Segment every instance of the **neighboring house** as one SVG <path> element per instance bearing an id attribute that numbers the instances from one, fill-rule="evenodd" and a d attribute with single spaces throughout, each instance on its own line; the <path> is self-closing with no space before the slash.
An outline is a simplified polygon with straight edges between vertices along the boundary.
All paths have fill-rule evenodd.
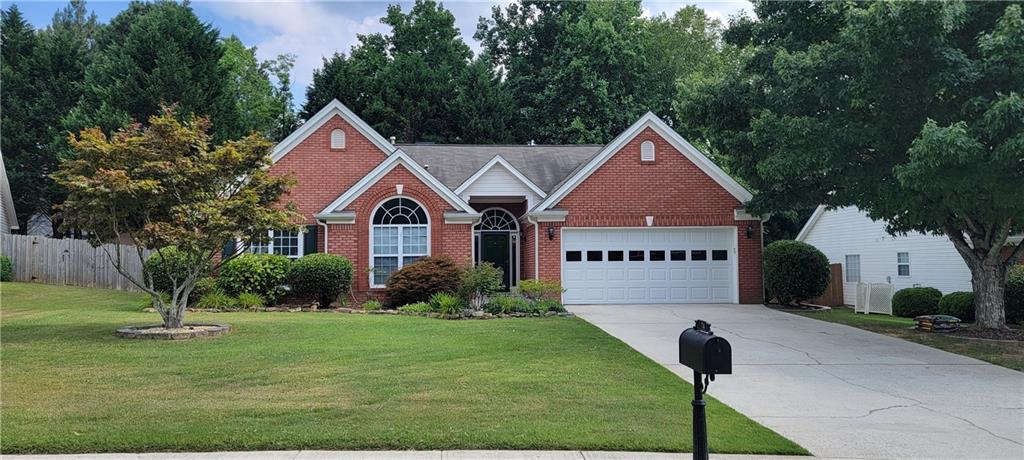
<path id="1" fill-rule="evenodd" d="M 653 114 L 648 113 L 607 145 L 394 145 L 335 100 L 273 149 L 271 174 L 292 175 L 299 181 L 284 200 L 294 202 L 307 219 L 304 234 L 276 232 L 268 243 L 250 249 L 298 257 L 317 250 L 342 255 L 353 261 L 356 273 L 352 288 L 358 296 L 383 288 L 392 272 L 423 257 L 446 255 L 463 264 L 490 262 L 505 270 L 505 286 L 516 286 L 519 280 L 537 278 L 562 281 L 565 303 L 762 303 L 761 221 L 743 211 L 751 194 Z"/>
<path id="2" fill-rule="evenodd" d="M 10 187 L 9 181 L 4 163 L 2 154 L 0 154 L 0 233 L 10 233 L 19 230 L 19 225 L 15 211 L 12 193 Z"/>
<path id="3" fill-rule="evenodd" d="M 844 302 L 851 305 L 855 303 L 857 283 L 891 283 L 896 290 L 914 286 L 933 287 L 945 293 L 972 290 L 970 270 L 949 239 L 944 236 L 919 233 L 910 233 L 904 236 L 892 236 L 885 231 L 886 222 L 873 220 L 855 206 L 832 209 L 819 206 L 797 236 L 797 240 L 813 245 L 823 252 L 832 264 L 842 264 Z M 1020 244 L 1021 236 L 1010 237 L 1010 244 Z"/>

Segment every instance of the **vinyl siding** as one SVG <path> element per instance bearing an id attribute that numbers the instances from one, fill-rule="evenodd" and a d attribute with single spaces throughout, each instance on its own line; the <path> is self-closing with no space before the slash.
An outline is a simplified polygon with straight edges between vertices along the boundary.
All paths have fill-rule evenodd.
<path id="1" fill-rule="evenodd" d="M 0 233 L 10 233 L 10 226 L 7 217 L 8 211 L 7 211 L 4 197 L 0 197 Z"/>
<path id="2" fill-rule="evenodd" d="M 860 254 L 861 281 L 867 283 L 891 282 L 896 290 L 916 286 L 935 287 L 944 293 L 972 290 L 970 271 L 947 237 L 915 233 L 894 237 L 885 232 L 885 222 L 873 221 L 857 208 L 849 207 L 824 212 L 802 241 L 817 247 L 826 255 L 831 263 L 843 264 L 845 280 L 845 255 Z M 910 260 L 910 276 L 897 276 L 897 252 L 908 252 Z M 848 304 L 853 304 L 856 297 L 856 283 L 844 283 L 844 301 Z"/>
<path id="3" fill-rule="evenodd" d="M 527 200 L 527 209 L 531 209 L 541 198 L 531 190 L 503 166 L 496 164 L 482 175 L 459 195 L 468 202 L 472 196 L 525 196 Z"/>

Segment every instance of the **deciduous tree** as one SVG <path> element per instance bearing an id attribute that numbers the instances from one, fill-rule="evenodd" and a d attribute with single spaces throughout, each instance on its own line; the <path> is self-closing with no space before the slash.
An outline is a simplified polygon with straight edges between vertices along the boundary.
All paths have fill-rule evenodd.
<path id="1" fill-rule="evenodd" d="M 85 231 L 93 244 L 132 242 L 141 264 L 145 247 L 156 250 L 171 246 L 189 255 L 190 261 L 183 273 L 168 273 L 172 287 L 169 301 L 154 288 L 152 279 L 143 279 L 125 269 L 120 250 L 107 254 L 115 268 L 132 283 L 150 295 L 167 328 L 182 327 L 189 296 L 198 280 L 237 254 L 217 259 L 227 241 L 248 241 L 273 229 L 296 229 L 295 221 L 300 218 L 291 205 L 279 206 L 279 200 L 291 185 L 291 179 L 268 175 L 270 142 L 258 134 L 213 146 L 209 119 L 181 116 L 166 108 L 162 114 L 151 117 L 146 126 L 134 123 L 109 136 L 99 127 L 82 130 L 69 141 L 75 152 L 74 158 L 64 161 L 54 178 L 70 192 L 63 207 L 65 225 Z"/>

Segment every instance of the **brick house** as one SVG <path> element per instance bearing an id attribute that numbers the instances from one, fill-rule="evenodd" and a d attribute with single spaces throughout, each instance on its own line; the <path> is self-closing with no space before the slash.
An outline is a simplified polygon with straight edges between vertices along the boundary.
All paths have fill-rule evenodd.
<path id="1" fill-rule="evenodd" d="M 658 118 L 649 112 L 607 145 L 394 145 L 337 101 L 333 101 L 273 149 L 271 174 L 290 175 L 299 181 L 284 200 L 295 203 L 307 221 L 302 233 L 275 232 L 269 242 L 249 249 L 298 257 L 316 251 L 346 256 L 355 266 L 353 289 L 358 296 L 383 287 L 392 272 L 427 255 L 447 255 L 468 265 L 488 261 L 504 269 L 506 286 L 515 287 L 521 279 L 541 278 L 563 282 L 565 303 L 762 303 L 761 220 L 743 211 L 751 194 Z"/>

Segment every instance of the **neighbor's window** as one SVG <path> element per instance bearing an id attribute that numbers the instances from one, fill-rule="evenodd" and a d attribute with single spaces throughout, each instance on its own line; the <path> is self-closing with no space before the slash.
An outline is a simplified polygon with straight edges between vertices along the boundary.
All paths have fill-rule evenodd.
<path id="1" fill-rule="evenodd" d="M 254 242 L 250 245 L 249 252 L 256 254 L 274 254 L 283 255 L 292 258 L 297 258 L 302 256 L 302 242 L 299 232 L 283 231 L 279 231 L 275 230 L 268 233 L 267 240 Z"/>
<path id="2" fill-rule="evenodd" d="M 428 237 L 429 233 L 427 214 L 419 204 L 409 198 L 393 198 L 380 205 L 374 213 L 371 227 L 373 268 L 372 283 L 374 287 L 383 287 L 393 272 L 404 266 L 429 255 Z"/>
<path id="3" fill-rule="evenodd" d="M 845 282 L 861 282 L 860 263 L 860 255 L 845 255 Z"/>
<path id="4" fill-rule="evenodd" d="M 908 252 L 897 252 L 897 276 L 910 276 L 910 260 Z"/>
<path id="5" fill-rule="evenodd" d="M 346 137 L 345 132 L 341 129 L 336 129 L 331 132 L 330 142 L 331 144 L 331 149 L 344 149 L 346 145 Z"/>
<path id="6" fill-rule="evenodd" d="M 655 161 L 655 144 L 651 141 L 644 141 L 641 145 L 641 161 Z"/>

